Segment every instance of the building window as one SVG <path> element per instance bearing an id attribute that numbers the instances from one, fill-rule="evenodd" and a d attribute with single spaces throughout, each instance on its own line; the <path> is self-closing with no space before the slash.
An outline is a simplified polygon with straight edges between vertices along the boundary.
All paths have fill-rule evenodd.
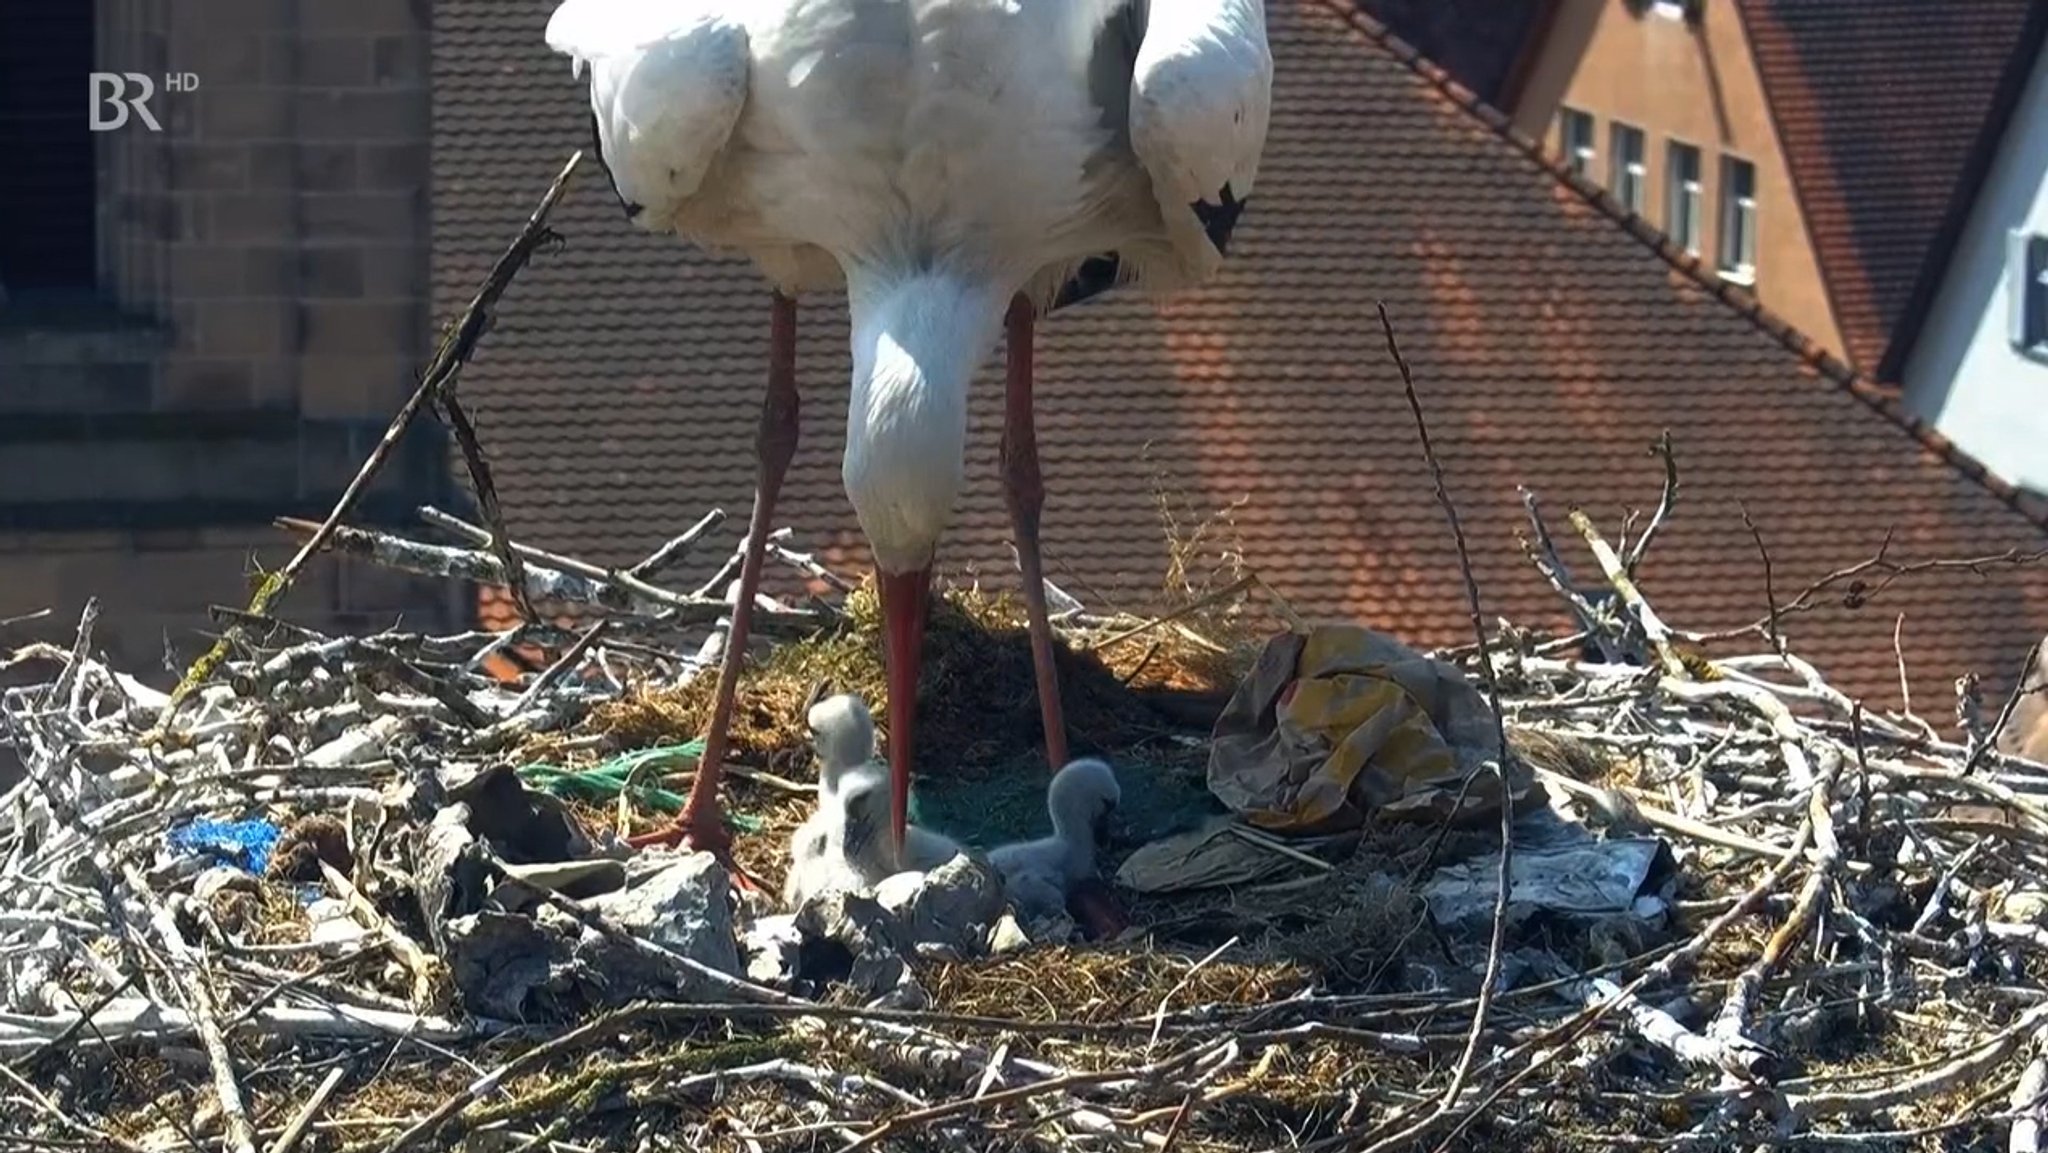
<path id="1" fill-rule="evenodd" d="M 1627 0 L 1632 11 L 1639 16 L 1646 12 L 1668 19 L 1698 26 L 1703 16 L 1705 0 Z"/>
<path id="2" fill-rule="evenodd" d="M 1695 147 L 1674 141 L 1669 146 L 1667 169 L 1668 194 L 1666 230 L 1674 241 L 1688 254 L 1697 257 L 1700 253 L 1702 224 L 1701 209 L 1703 199 L 1700 151 Z"/>
<path id="3" fill-rule="evenodd" d="M 2034 359 L 2048 361 L 2048 236 L 2015 230 L 2008 233 L 2007 269 L 2010 343 L 2023 354 Z"/>
<path id="4" fill-rule="evenodd" d="M 1560 131 L 1562 152 L 1567 166 L 1575 173 L 1591 179 L 1596 154 L 1594 139 L 1595 129 L 1593 116 L 1585 112 L 1567 107 L 1560 110 Z"/>
<path id="5" fill-rule="evenodd" d="M 1719 250 L 1720 271 L 1724 279 L 1753 285 L 1755 278 L 1757 217 L 1755 194 L 1755 169 L 1752 163 L 1733 157 L 1723 157 L 1721 167 L 1721 208 Z"/>
<path id="6" fill-rule="evenodd" d="M 1616 121 L 1610 129 L 1610 189 L 1618 201 L 1631 212 L 1639 214 L 1643 211 L 1647 176 L 1645 157 L 1645 138 L 1642 130 Z"/>
<path id="7" fill-rule="evenodd" d="M 0 0 L 0 102 L 0 156 L 10 157 L 7 175 L 0 179 L 0 301 L 25 293 L 90 291 L 96 283 L 97 201 L 94 134 L 87 130 L 89 75 L 94 65 L 93 4 L 84 0 L 52 4 L 45 0 Z"/>

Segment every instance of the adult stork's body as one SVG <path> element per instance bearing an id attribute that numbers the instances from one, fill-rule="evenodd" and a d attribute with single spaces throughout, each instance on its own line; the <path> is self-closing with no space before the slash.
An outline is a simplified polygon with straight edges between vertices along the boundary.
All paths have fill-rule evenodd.
<path id="1" fill-rule="evenodd" d="M 731 630 L 699 774 L 678 826 L 659 837 L 721 852 L 729 844 L 716 800 L 727 729 L 773 507 L 796 442 L 795 298 L 806 291 L 845 287 L 850 302 L 853 364 L 842 478 L 877 564 L 885 620 L 893 831 L 900 842 L 906 813 L 916 692 L 933 557 L 962 485 L 970 383 L 1007 324 L 1008 380 L 1002 465 L 1026 596 L 1048 757 L 1056 770 L 1068 759 L 1037 545 L 1041 490 L 1032 419 L 1031 353 L 1035 315 L 1128 281 L 1165 293 L 1212 276 L 1254 180 L 1267 126 L 1271 71 L 1262 0 L 564 0 L 546 30 L 549 45 L 588 69 L 598 149 L 628 214 L 643 227 L 748 256 L 775 288 L 768 388 L 760 425 L 757 490 Z"/>

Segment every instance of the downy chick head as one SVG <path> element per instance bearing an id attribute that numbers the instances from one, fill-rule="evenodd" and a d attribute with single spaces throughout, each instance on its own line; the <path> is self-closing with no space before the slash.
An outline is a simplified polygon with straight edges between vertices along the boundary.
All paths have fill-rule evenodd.
<path id="1" fill-rule="evenodd" d="M 1082 758 L 1070 762 L 1055 775 L 1048 788 L 1048 809 L 1056 837 L 1071 844 L 1085 844 L 1091 853 L 1106 843 L 1111 819 L 1120 804 L 1121 790 L 1114 772 L 1106 762 L 1096 758 Z"/>
<path id="2" fill-rule="evenodd" d="M 890 788 L 886 771 L 877 764 L 865 763 L 847 769 L 840 775 L 833 804 L 838 814 L 837 828 L 838 852 L 845 864 L 867 884 L 872 884 L 896 871 L 895 855 L 890 834 Z"/>
<path id="3" fill-rule="evenodd" d="M 859 695 L 841 693 L 825 698 L 810 708 L 807 715 L 813 745 L 820 762 L 820 785 L 822 791 L 831 791 L 831 787 L 847 770 L 872 762 L 875 750 L 875 729 L 871 714 Z"/>

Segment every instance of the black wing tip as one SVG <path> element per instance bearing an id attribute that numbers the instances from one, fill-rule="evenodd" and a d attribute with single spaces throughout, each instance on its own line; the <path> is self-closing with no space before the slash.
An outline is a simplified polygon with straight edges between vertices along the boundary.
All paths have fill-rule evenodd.
<path id="1" fill-rule="evenodd" d="M 630 201 L 622 194 L 608 162 L 605 158 L 596 113 L 593 108 L 590 117 L 592 147 L 601 169 L 605 172 L 607 180 L 627 219 L 636 221 L 645 209 L 644 205 Z"/>
<path id="2" fill-rule="evenodd" d="M 1198 200 L 1191 203 L 1190 208 L 1201 224 L 1206 235 L 1219 254 L 1225 254 L 1237 223 L 1248 203 L 1248 198 L 1238 198 L 1227 180 L 1219 191 L 1217 201 Z"/>
<path id="3" fill-rule="evenodd" d="M 1122 264 L 1119 254 L 1112 252 L 1085 260 L 1062 286 L 1049 311 L 1054 311 L 1077 305 L 1107 292 L 1116 286 L 1120 279 Z"/>

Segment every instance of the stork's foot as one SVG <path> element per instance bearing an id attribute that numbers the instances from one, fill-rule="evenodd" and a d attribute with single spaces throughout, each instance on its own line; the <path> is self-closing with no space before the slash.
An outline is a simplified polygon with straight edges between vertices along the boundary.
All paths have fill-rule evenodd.
<path id="1" fill-rule="evenodd" d="M 663 847 L 710 853 L 727 872 L 736 887 L 746 891 L 760 893 L 766 890 L 738 866 L 731 855 L 733 839 L 720 814 L 715 811 L 708 816 L 694 816 L 686 810 L 673 824 L 652 832 L 629 837 L 626 843 L 633 848 Z"/>

